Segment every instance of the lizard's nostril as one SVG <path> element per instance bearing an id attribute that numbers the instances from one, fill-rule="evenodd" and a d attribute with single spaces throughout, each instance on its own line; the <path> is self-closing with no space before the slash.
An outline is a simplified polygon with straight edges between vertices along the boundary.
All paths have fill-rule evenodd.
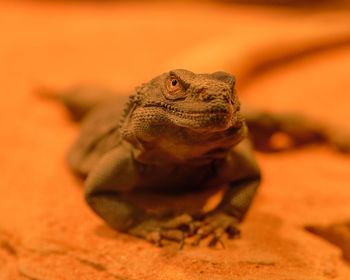
<path id="1" fill-rule="evenodd" d="M 202 89 L 199 94 L 200 94 L 201 98 L 202 97 L 205 95 L 206 95 L 207 91 L 206 89 Z"/>
<path id="2" fill-rule="evenodd" d="M 202 100 L 207 100 L 209 96 L 208 97 L 207 90 L 205 89 L 203 89 L 199 91 L 199 98 Z"/>
<path id="3" fill-rule="evenodd" d="M 225 102 L 230 103 L 231 99 L 229 92 L 227 90 L 223 90 L 222 93 L 213 93 L 209 91 L 209 93 L 207 89 L 200 89 L 202 90 L 198 90 L 199 94 L 199 99 L 205 101 L 220 100 Z"/>

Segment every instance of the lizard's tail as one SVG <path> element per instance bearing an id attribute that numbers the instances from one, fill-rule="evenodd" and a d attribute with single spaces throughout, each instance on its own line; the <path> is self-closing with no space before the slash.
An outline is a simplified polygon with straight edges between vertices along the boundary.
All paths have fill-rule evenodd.
<path id="1" fill-rule="evenodd" d="M 35 92 L 39 97 L 52 100 L 57 101 L 63 104 L 66 108 L 70 114 L 71 118 L 75 121 L 79 121 L 89 112 L 99 104 L 113 100 L 118 95 L 114 92 L 96 87 L 89 86 L 87 87 L 79 86 L 63 92 L 56 91 L 46 87 L 42 87 L 38 88 Z"/>
<path id="2" fill-rule="evenodd" d="M 329 125 L 328 126 L 318 121 L 296 114 L 281 114 L 255 111 L 246 114 L 246 120 L 252 140 L 256 149 L 265 152 L 277 152 L 296 148 L 304 145 L 316 143 L 323 143 L 329 145 L 334 149 L 342 153 L 350 153 L 350 131 L 346 131 Z"/>

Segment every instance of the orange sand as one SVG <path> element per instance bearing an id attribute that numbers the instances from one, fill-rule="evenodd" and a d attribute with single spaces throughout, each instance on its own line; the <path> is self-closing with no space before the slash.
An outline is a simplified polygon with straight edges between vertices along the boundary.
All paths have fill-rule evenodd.
<path id="1" fill-rule="evenodd" d="M 225 70 L 237 74 L 239 94 L 255 106 L 278 111 L 297 111 L 349 129 L 350 79 L 350 14 L 346 11 L 288 11 L 219 4 L 146 2 L 134 3 L 108 2 L 104 4 L 33 2 L 1 1 L 0 6 L 0 85 L 1 92 L 0 113 L 0 171 L 0 279 L 30 279 L 34 280 L 69 279 L 284 279 L 350 279 L 350 267 L 341 259 L 341 250 L 302 229 L 307 224 L 325 224 L 350 219 L 350 157 L 336 154 L 326 147 L 314 147 L 277 155 L 257 154 L 264 176 L 264 181 L 252 208 L 242 226 L 243 237 L 239 240 L 225 241 L 227 249 L 208 249 L 205 240 L 199 248 L 187 246 L 179 252 L 176 245 L 158 248 L 141 240 L 113 231 L 91 212 L 83 200 L 81 183 L 74 178 L 64 163 L 65 153 L 77 134 L 79 128 L 69 121 L 64 111 L 59 105 L 41 100 L 32 93 L 40 84 L 60 89 L 79 83 L 102 84 L 123 92 L 131 91 L 133 87 L 172 67 L 185 67 L 198 72 Z M 290 52 L 300 54 L 289 57 Z M 186 205 L 187 197 L 181 203 Z"/>

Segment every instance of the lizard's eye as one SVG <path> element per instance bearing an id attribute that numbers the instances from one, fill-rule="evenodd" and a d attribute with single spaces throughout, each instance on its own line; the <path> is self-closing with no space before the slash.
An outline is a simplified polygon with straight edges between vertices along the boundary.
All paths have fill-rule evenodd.
<path id="1" fill-rule="evenodd" d="M 179 83 L 178 79 L 174 77 L 170 77 L 169 81 L 168 82 L 168 90 L 171 91 L 175 91 L 181 88 L 181 84 Z"/>
<path id="2" fill-rule="evenodd" d="M 166 84 L 167 90 L 166 97 L 171 99 L 175 99 L 182 98 L 185 96 L 185 91 L 181 83 L 177 77 L 172 76 L 171 75 L 167 81 L 167 86 Z"/>

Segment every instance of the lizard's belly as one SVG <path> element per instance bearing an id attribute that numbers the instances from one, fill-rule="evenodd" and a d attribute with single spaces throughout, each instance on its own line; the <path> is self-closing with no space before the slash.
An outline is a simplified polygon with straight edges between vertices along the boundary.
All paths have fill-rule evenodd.
<path id="1" fill-rule="evenodd" d="M 199 190 L 208 186 L 209 182 L 211 182 L 214 176 L 214 171 L 211 164 L 198 166 L 188 165 L 162 166 L 150 165 L 144 165 L 141 170 L 142 176 L 142 182 L 139 182 L 138 187 L 140 188 L 144 188 L 148 190 L 156 190 L 161 192 L 165 191 L 173 191 L 177 192 L 192 191 Z"/>

